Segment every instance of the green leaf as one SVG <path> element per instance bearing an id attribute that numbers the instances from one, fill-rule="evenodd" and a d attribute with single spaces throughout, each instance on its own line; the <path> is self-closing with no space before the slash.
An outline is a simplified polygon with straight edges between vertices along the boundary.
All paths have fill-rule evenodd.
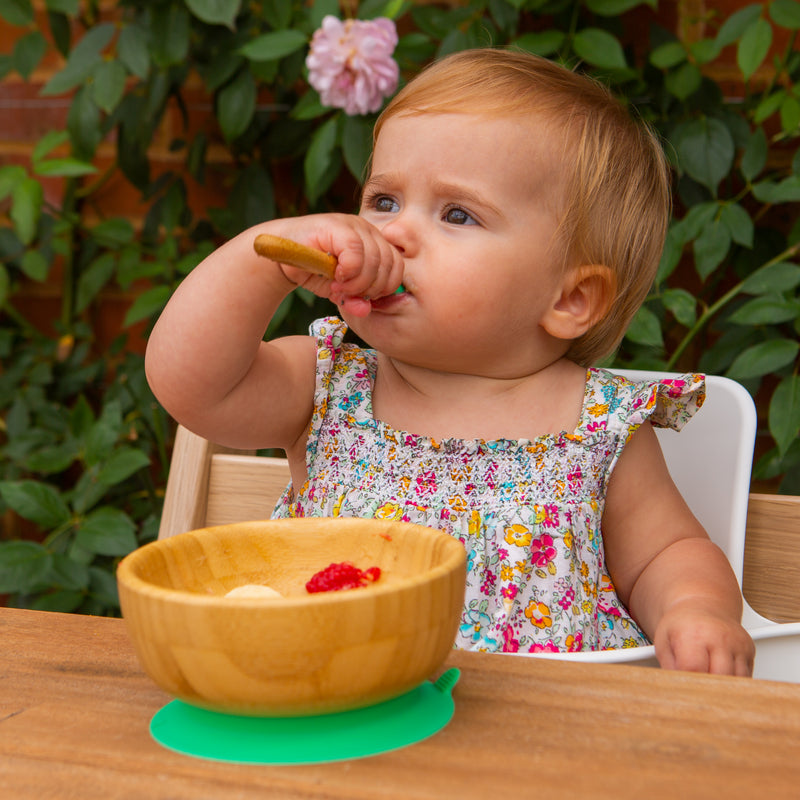
<path id="1" fill-rule="evenodd" d="M 665 289 L 662 295 L 662 300 L 665 306 L 673 315 L 678 322 L 685 327 L 690 327 L 695 323 L 697 315 L 696 312 L 697 301 L 694 295 L 683 289 Z"/>
<path id="2" fill-rule="evenodd" d="M 557 52 L 563 44 L 566 37 L 562 31 L 556 30 L 549 30 L 539 32 L 523 34 L 512 42 L 513 46 L 534 54 L 542 56 L 549 56 Z"/>
<path id="3" fill-rule="evenodd" d="M 770 94 L 766 95 L 758 104 L 753 114 L 753 118 L 755 123 L 759 124 L 770 117 L 780 109 L 786 97 L 786 93 L 784 89 L 778 89 Z"/>
<path id="4" fill-rule="evenodd" d="M 136 528 L 129 516 L 119 509 L 107 507 L 102 507 L 88 514 L 78 525 L 75 540 L 78 546 L 98 555 L 113 556 L 124 556 L 136 549 L 137 543 L 135 533 Z"/>
<path id="5" fill-rule="evenodd" d="M 95 597 L 105 606 L 117 609 L 120 607 L 117 584 L 114 574 L 107 570 L 93 566 L 89 566 L 90 580 L 90 592 Z"/>
<path id="6" fill-rule="evenodd" d="M 85 448 L 84 457 L 86 464 L 90 466 L 98 464 L 108 458 L 111 454 L 121 433 L 123 425 L 122 414 L 118 401 L 110 401 L 104 407 L 99 418 L 92 426 L 86 436 L 84 444 Z"/>
<path id="7" fill-rule="evenodd" d="M 217 115 L 220 127 L 227 142 L 231 142 L 242 134 L 248 127 L 253 117 L 255 110 L 257 91 L 255 81 L 251 73 L 246 69 L 240 71 L 234 79 L 217 94 Z"/>
<path id="8" fill-rule="evenodd" d="M 586 0 L 586 6 L 592 12 L 601 16 L 617 16 L 626 12 L 640 5 L 645 4 L 644 0 Z M 654 7 L 653 2 L 647 2 L 646 4 Z"/>
<path id="9" fill-rule="evenodd" d="M 301 97 L 290 113 L 291 119 L 306 120 L 315 119 L 329 112 L 329 108 L 321 103 L 318 93 L 312 89 L 308 89 Z"/>
<path id="10" fill-rule="evenodd" d="M 6 267 L 0 262 L 0 307 L 2 307 L 6 302 L 10 292 L 10 278 Z"/>
<path id="11" fill-rule="evenodd" d="M 102 115 L 92 96 L 91 86 L 87 85 L 80 87 L 73 97 L 67 117 L 67 128 L 72 142 L 74 155 L 85 160 L 90 160 L 94 155 L 103 137 L 101 122 Z"/>
<path id="12" fill-rule="evenodd" d="M 45 134 L 36 144 L 32 152 L 31 157 L 34 162 L 41 161 L 52 151 L 69 141 L 69 135 L 67 131 L 57 130 L 53 130 Z"/>
<path id="13" fill-rule="evenodd" d="M 722 49 L 716 39 L 702 39 L 691 43 L 689 47 L 693 59 L 698 66 L 702 66 L 711 62 L 718 58 Z"/>
<path id="14" fill-rule="evenodd" d="M 89 571 L 86 565 L 73 561 L 65 555 L 60 553 L 53 553 L 51 570 L 47 578 L 47 582 L 64 590 L 80 591 L 89 587 Z"/>
<path id="15" fill-rule="evenodd" d="M 682 166 L 691 177 L 708 188 L 715 196 L 720 182 L 732 169 L 735 152 L 735 145 L 731 134 L 726 125 L 716 118 L 703 117 L 678 126 L 676 130 L 674 143 Z"/>
<path id="16" fill-rule="evenodd" d="M 127 312 L 123 323 L 124 327 L 128 327 L 142 320 L 150 318 L 161 311 L 168 301 L 171 294 L 171 288 L 168 286 L 157 286 L 145 291 L 136 298 Z"/>
<path id="17" fill-rule="evenodd" d="M 140 26 L 129 24 L 121 29 L 117 43 L 117 56 L 131 74 L 141 79 L 147 78 L 150 68 L 150 57 L 146 32 Z"/>
<path id="18" fill-rule="evenodd" d="M 716 38 L 721 47 L 732 44 L 741 38 L 749 27 L 760 17 L 762 10 L 761 3 L 757 4 L 752 4 L 743 8 L 736 12 L 726 19 L 720 27 Z"/>
<path id="19" fill-rule="evenodd" d="M 43 475 L 59 473 L 67 469 L 76 459 L 79 455 L 79 446 L 72 438 L 57 444 L 41 446 L 34 450 L 24 461 L 25 467 L 31 471 Z"/>
<path id="20" fill-rule="evenodd" d="M 772 44 L 772 26 L 764 18 L 760 17 L 747 28 L 739 41 L 737 52 L 737 63 L 744 76 L 747 81 L 763 62 Z"/>
<path id="21" fill-rule="evenodd" d="M 127 72 L 121 61 L 111 60 L 103 60 L 97 65 L 92 74 L 93 80 L 93 98 L 98 107 L 107 113 L 111 113 L 116 109 L 124 94 L 127 76 Z"/>
<path id="22" fill-rule="evenodd" d="M 31 0 L 4 0 L 0 5 L 0 17 L 4 18 L 9 23 L 16 26 L 27 26 L 33 23 L 35 19 L 34 9 Z"/>
<path id="23" fill-rule="evenodd" d="M 39 31 L 34 31 L 20 38 L 14 47 L 12 58 L 12 66 L 24 79 L 28 79 L 47 51 L 47 42 Z"/>
<path id="24" fill-rule="evenodd" d="M 24 518 L 33 522 L 45 530 L 55 528 L 69 521 L 70 517 L 70 511 L 58 490 L 52 486 L 44 483 L 32 480 L 0 481 L 0 493 L 7 505 Z"/>
<path id="25" fill-rule="evenodd" d="M 314 133 L 304 161 L 304 167 L 306 191 L 312 204 L 316 201 L 327 188 L 325 179 L 327 175 L 332 159 L 337 137 L 338 117 L 332 117 L 320 126 Z"/>
<path id="26" fill-rule="evenodd" d="M 576 33 L 573 40 L 573 48 L 578 56 L 593 66 L 605 69 L 622 69 L 628 67 L 620 41 L 611 34 L 604 30 L 596 28 L 584 28 Z"/>
<path id="27" fill-rule="evenodd" d="M 114 274 L 116 266 L 116 256 L 108 251 L 92 261 L 90 265 L 80 273 L 77 285 L 75 301 L 75 313 L 80 313 L 86 309 L 106 284 L 110 281 Z"/>
<path id="28" fill-rule="evenodd" d="M 24 244 L 29 245 L 35 237 L 38 224 L 41 214 L 44 197 L 42 185 L 33 178 L 26 178 L 14 186 L 12 193 L 12 206 L 9 216 L 14 224 L 14 228 L 19 238 Z"/>
<path id="29" fill-rule="evenodd" d="M 20 264 L 23 273 L 30 278 L 38 282 L 42 282 L 47 278 L 51 264 L 39 250 L 26 250 Z"/>
<path id="30" fill-rule="evenodd" d="M 785 454 L 800 434 L 800 375 L 791 375 L 784 378 L 775 389 L 770 400 L 768 415 L 768 424 L 770 432 L 777 445 L 781 457 Z"/>
<path id="31" fill-rule="evenodd" d="M 12 194 L 16 186 L 25 180 L 28 176 L 26 171 L 22 166 L 16 165 L 0 166 L 0 201 Z"/>
<path id="32" fill-rule="evenodd" d="M 760 268 L 754 272 L 743 281 L 740 291 L 744 293 L 756 295 L 770 293 L 780 293 L 792 290 L 800 284 L 800 266 L 787 262 L 777 262 Z"/>
<path id="33" fill-rule="evenodd" d="M 737 203 L 724 203 L 721 209 L 720 216 L 720 222 L 728 229 L 730 236 L 734 242 L 748 248 L 753 248 L 755 230 L 753 220 L 747 211 Z"/>
<path id="34" fill-rule="evenodd" d="M 44 177 L 77 177 L 96 173 L 98 171 L 96 167 L 90 163 L 69 157 L 65 157 L 34 162 L 33 167 L 35 174 Z"/>
<path id="35" fill-rule="evenodd" d="M 209 24 L 215 24 L 224 25 L 232 29 L 234 28 L 234 22 L 240 10 L 241 0 L 186 0 L 186 4 L 196 17 Z"/>
<path id="36" fill-rule="evenodd" d="M 661 69 L 668 69 L 686 61 L 687 57 L 686 49 L 682 42 L 678 41 L 670 41 L 655 48 L 650 54 L 649 60 L 652 65 Z"/>
<path id="37" fill-rule="evenodd" d="M 791 175 L 777 183 L 770 181 L 763 181 L 758 183 L 753 186 L 753 196 L 758 200 L 765 203 L 776 204 L 787 202 L 791 203 L 800 201 L 800 175 Z"/>
<path id="38" fill-rule="evenodd" d="M 656 347 L 663 346 L 663 340 L 661 326 L 658 317 L 649 309 L 645 306 L 641 306 L 637 312 L 627 330 L 625 336 L 629 340 L 639 344 Z"/>
<path id="39" fill-rule="evenodd" d="M 728 319 L 730 323 L 740 325 L 774 325 L 800 317 L 800 303 L 796 300 L 788 300 L 780 295 L 762 295 L 747 302 L 735 311 Z"/>
<path id="40" fill-rule="evenodd" d="M 693 248 L 695 259 L 695 268 L 700 277 L 705 280 L 724 259 L 730 249 L 731 241 L 731 234 L 727 227 L 720 221 L 715 220 L 708 224 L 693 243 Z"/>
<path id="41" fill-rule="evenodd" d="M 752 133 L 748 141 L 742 156 L 740 167 L 743 175 L 750 183 L 762 172 L 766 164 L 768 153 L 768 145 L 766 135 L 762 127 L 758 127 Z"/>
<path id="42" fill-rule="evenodd" d="M 238 53 L 253 61 L 273 61 L 284 57 L 298 50 L 308 42 L 308 36 L 300 30 L 288 29 L 268 33 L 261 35 L 242 46 L 238 51 Z"/>
<path id="43" fill-rule="evenodd" d="M 80 8 L 80 0 L 45 0 L 45 5 L 48 11 L 60 13 L 71 16 L 75 16 L 78 15 Z"/>
<path id="44" fill-rule="evenodd" d="M 665 78 L 665 85 L 669 92 L 680 100 L 686 100 L 699 89 L 702 83 L 702 73 L 695 64 L 687 62 L 683 64 L 676 70 L 667 74 Z"/>
<path id="45" fill-rule="evenodd" d="M 682 256 L 684 243 L 683 238 L 677 225 L 671 224 L 668 230 L 663 249 L 655 280 L 656 284 L 660 284 L 670 276 L 679 263 Z"/>
<path id="46" fill-rule="evenodd" d="M 788 134 L 795 132 L 800 125 L 800 102 L 794 96 L 787 96 L 781 105 L 780 112 L 781 126 L 784 132 Z"/>
<path id="47" fill-rule="evenodd" d="M 154 63 L 159 66 L 165 68 L 175 65 L 183 64 L 186 60 L 189 52 L 191 32 L 191 17 L 188 11 L 182 4 L 168 3 L 154 6 L 152 13 L 152 19 L 148 30 L 150 55 Z"/>
<path id="48" fill-rule="evenodd" d="M 84 599 L 84 592 L 72 590 L 57 590 L 44 593 L 29 603 L 29 609 L 37 611 L 44 611 L 65 613 L 69 613 L 75 611 L 80 606 Z"/>
<path id="49" fill-rule="evenodd" d="M 778 25 L 784 28 L 795 30 L 800 29 L 800 3 L 795 0 L 773 0 L 769 5 L 769 13 L 773 21 Z"/>
<path id="50" fill-rule="evenodd" d="M 114 217 L 105 220 L 94 226 L 91 230 L 92 237 L 99 245 L 115 249 L 119 248 L 134 242 L 136 237 L 136 233 L 132 223 L 127 219 L 123 217 Z"/>
<path id="51" fill-rule="evenodd" d="M 115 31 L 115 26 L 110 23 L 102 23 L 89 29 L 71 52 L 63 69 L 54 75 L 41 90 L 40 94 L 44 96 L 64 93 L 85 83 L 97 65 L 102 59 L 101 52 L 110 43 Z"/>
<path id="52" fill-rule="evenodd" d="M 763 376 L 777 371 L 794 361 L 800 348 L 800 344 L 795 341 L 781 338 L 769 340 L 747 348 L 734 361 L 727 372 L 727 376 L 740 380 Z"/>
<path id="53" fill-rule="evenodd" d="M 139 470 L 149 465 L 151 461 L 145 452 L 131 447 L 123 447 L 114 451 L 108 459 L 102 464 L 97 477 L 98 481 L 110 487 L 122 482 Z"/>
<path id="54" fill-rule="evenodd" d="M 345 116 L 342 131 L 342 149 L 345 163 L 353 176 L 361 183 L 366 179 L 366 172 L 372 148 L 372 131 L 373 125 L 369 119 L 359 116 Z"/>
<path id="55" fill-rule="evenodd" d="M 52 561 L 51 555 L 42 545 L 27 541 L 0 542 L 0 593 L 26 592 L 42 582 L 50 570 Z"/>

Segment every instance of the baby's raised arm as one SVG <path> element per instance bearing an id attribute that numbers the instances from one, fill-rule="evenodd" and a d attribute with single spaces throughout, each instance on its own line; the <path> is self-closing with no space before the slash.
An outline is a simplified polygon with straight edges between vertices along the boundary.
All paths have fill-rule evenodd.
<path id="1" fill-rule="evenodd" d="M 373 226 L 356 216 L 333 214 L 271 221 L 247 230 L 219 248 L 194 269 L 175 292 L 153 330 L 148 345 L 145 364 L 148 380 L 158 400 L 173 417 L 196 433 L 227 446 L 244 448 L 279 447 L 288 451 L 303 436 L 311 416 L 314 387 L 315 344 L 309 337 L 297 336 L 263 342 L 265 330 L 281 301 L 299 284 L 348 308 L 353 314 L 369 313 L 369 303 L 361 298 L 365 294 L 376 297 L 393 292 L 402 278 L 402 259 Z M 332 254 L 338 261 L 333 281 L 259 256 L 254 249 L 254 239 L 262 233 L 288 238 Z"/>
<path id="2" fill-rule="evenodd" d="M 603 519 L 603 536 L 607 565 L 619 596 L 654 644 L 659 663 L 666 668 L 745 676 L 753 673 L 754 643 L 741 625 L 742 599 L 736 578 L 724 553 L 711 541 L 682 498 L 670 477 L 653 429 L 647 422 L 634 435 L 626 447 L 610 479 Z"/>

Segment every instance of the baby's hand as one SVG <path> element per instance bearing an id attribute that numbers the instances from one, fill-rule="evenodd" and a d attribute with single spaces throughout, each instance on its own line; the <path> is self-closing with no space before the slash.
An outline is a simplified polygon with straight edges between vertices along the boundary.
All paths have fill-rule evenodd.
<path id="1" fill-rule="evenodd" d="M 688 602 L 674 607 L 666 612 L 659 623 L 654 636 L 656 655 L 662 668 L 740 676 L 752 676 L 755 648 L 751 638 L 742 626 L 734 620 L 718 616 L 703 609 L 698 609 Z"/>
<path id="2" fill-rule="evenodd" d="M 338 261 L 333 280 L 304 272 L 298 268 L 282 265 L 283 272 L 289 280 L 323 297 L 328 297 L 345 311 L 357 316 L 365 316 L 371 312 L 370 300 L 392 294 L 400 284 L 403 274 L 403 260 L 397 249 L 390 245 L 375 226 L 358 216 L 341 214 L 326 214 L 282 220 L 280 235 L 332 254 Z"/>

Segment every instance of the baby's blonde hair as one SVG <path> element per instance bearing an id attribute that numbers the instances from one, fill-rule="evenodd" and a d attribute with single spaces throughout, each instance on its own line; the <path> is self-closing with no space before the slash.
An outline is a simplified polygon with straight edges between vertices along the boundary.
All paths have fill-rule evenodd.
<path id="1" fill-rule="evenodd" d="M 647 125 L 633 119 L 624 106 L 599 82 L 571 71 L 548 60 L 527 53 L 486 48 L 461 52 L 442 59 L 424 70 L 391 101 L 376 123 L 373 136 L 376 143 L 384 122 L 400 114 L 463 113 L 544 120 L 554 141 L 563 143 L 562 160 L 564 196 L 560 204 L 558 243 L 565 255 L 565 267 L 600 264 L 612 269 L 616 282 L 616 292 L 610 310 L 582 336 L 572 342 L 567 356 L 586 366 L 613 352 L 652 284 L 661 255 L 670 213 L 670 173 L 657 137 Z"/>

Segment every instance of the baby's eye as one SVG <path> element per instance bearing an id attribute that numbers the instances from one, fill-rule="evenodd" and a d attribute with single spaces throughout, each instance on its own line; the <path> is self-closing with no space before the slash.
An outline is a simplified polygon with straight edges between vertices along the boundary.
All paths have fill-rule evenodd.
<path id="1" fill-rule="evenodd" d="M 453 207 L 446 210 L 443 218 L 447 223 L 455 225 L 476 225 L 477 221 L 467 212 L 463 209 L 459 207 Z"/>
<path id="2" fill-rule="evenodd" d="M 384 195 L 380 195 L 371 200 L 371 207 L 378 212 L 389 213 L 396 213 L 399 209 L 399 205 L 392 197 Z"/>

